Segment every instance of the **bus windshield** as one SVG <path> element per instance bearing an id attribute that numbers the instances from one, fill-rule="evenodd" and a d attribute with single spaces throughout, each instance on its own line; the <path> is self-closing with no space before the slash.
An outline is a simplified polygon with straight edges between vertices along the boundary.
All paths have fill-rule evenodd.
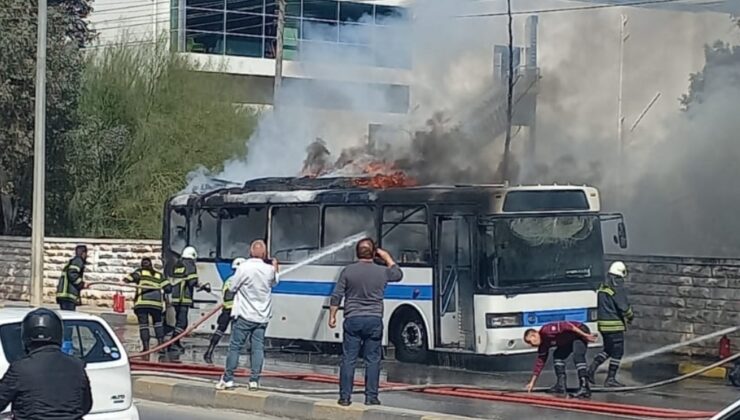
<path id="1" fill-rule="evenodd" d="M 572 284 L 597 283 L 603 275 L 603 247 L 600 220 L 597 215 L 557 215 L 559 216 L 494 218 L 483 227 L 488 287 L 501 288 L 524 288 L 560 284 Z"/>

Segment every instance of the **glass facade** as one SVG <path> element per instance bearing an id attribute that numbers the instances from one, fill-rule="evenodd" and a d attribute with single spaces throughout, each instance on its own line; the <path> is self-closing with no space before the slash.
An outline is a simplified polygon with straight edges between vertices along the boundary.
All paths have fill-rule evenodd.
<path id="1" fill-rule="evenodd" d="M 397 37 L 405 35 L 406 25 L 398 25 L 408 17 L 404 8 L 366 3 L 331 0 L 286 0 L 286 15 L 284 31 L 284 58 L 289 60 L 332 59 L 349 60 L 354 64 L 399 68 L 410 68 L 410 53 L 398 47 Z M 172 0 L 172 21 L 173 41 L 180 51 L 261 58 L 275 58 L 277 27 L 276 0 Z"/>

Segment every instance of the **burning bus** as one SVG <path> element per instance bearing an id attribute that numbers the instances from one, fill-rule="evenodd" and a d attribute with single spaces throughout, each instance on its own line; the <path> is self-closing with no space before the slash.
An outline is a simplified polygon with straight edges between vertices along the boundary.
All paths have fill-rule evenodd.
<path id="1" fill-rule="evenodd" d="M 249 181 L 241 187 L 217 189 L 203 194 L 185 194 L 173 197 L 165 206 L 163 237 L 163 257 L 168 270 L 186 245 L 197 248 L 199 276 L 217 292 L 232 273 L 231 260 L 246 255 L 251 240 L 265 239 L 271 255 L 279 260 L 284 269 L 317 254 L 321 249 L 364 231 L 395 257 L 405 274 L 402 282 L 386 286 L 384 345 L 392 344 L 400 361 L 423 362 L 430 351 L 496 355 L 506 355 L 533 351 L 520 339 L 525 329 L 556 320 L 575 320 L 588 323 L 595 332 L 596 288 L 605 275 L 602 225 L 606 220 L 618 224 L 614 239 L 623 249 L 627 242 L 622 215 L 601 213 L 598 190 L 585 186 L 417 185 L 398 174 L 355 177 L 311 178 L 268 178 Z M 342 342 L 341 329 L 328 328 L 329 298 L 342 267 L 354 260 L 354 249 L 350 246 L 286 274 L 274 290 L 273 316 L 267 331 L 268 338 L 332 344 Z M 192 322 L 219 302 L 212 296 L 198 291 Z M 200 327 L 207 332 L 214 329 L 215 320 Z"/>

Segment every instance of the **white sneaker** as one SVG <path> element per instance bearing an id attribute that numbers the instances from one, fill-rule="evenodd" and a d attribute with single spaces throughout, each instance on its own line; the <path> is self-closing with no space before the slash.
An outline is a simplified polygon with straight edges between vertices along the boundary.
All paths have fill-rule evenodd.
<path id="1" fill-rule="evenodd" d="M 259 386 L 258 382 L 254 382 L 254 381 L 249 383 L 249 390 L 251 391 L 255 391 L 259 390 Z"/>
<path id="2" fill-rule="evenodd" d="M 235 385 L 233 381 L 224 381 L 222 376 L 216 386 L 217 391 L 218 390 L 227 390 L 232 389 L 236 386 Z"/>

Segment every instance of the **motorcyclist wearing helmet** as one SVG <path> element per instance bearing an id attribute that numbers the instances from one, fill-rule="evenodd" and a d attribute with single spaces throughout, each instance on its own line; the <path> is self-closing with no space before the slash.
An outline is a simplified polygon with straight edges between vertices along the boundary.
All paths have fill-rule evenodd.
<path id="1" fill-rule="evenodd" d="M 80 420 L 90 412 L 93 403 L 89 381 L 85 369 L 85 363 L 79 358 L 63 353 L 61 349 L 64 328 L 62 321 L 56 313 L 48 309 L 41 308 L 28 313 L 22 321 L 21 332 L 23 345 L 26 352 L 25 357 L 12 362 L 0 382 L 0 410 L 4 410 L 11 403 L 13 418 L 19 420 L 52 419 Z"/>
<path id="2" fill-rule="evenodd" d="M 247 259 L 244 258 L 236 258 L 232 263 L 232 275 L 224 282 L 223 289 L 223 308 L 217 322 L 217 328 L 211 337 L 208 349 L 204 355 L 204 361 L 209 364 L 213 364 L 213 360 L 212 357 L 216 347 L 228 328 L 231 320 L 231 310 L 233 307 L 235 294 L 231 287 L 231 280 L 238 267 Z"/>
<path id="3" fill-rule="evenodd" d="M 597 319 L 598 329 L 602 333 L 604 344 L 603 351 L 596 355 L 589 368 L 589 380 L 595 384 L 595 374 L 598 367 L 608 359 L 610 359 L 607 377 L 604 386 L 609 387 L 620 387 L 625 386 L 616 380 L 616 376 L 624 351 L 624 333 L 628 324 L 633 321 L 634 315 L 623 286 L 627 273 L 626 265 L 621 261 L 616 261 L 611 264 L 605 282 L 598 288 L 598 298 Z"/>
<path id="4" fill-rule="evenodd" d="M 183 251 L 180 258 L 175 265 L 172 275 L 172 285 L 171 302 L 176 314 L 176 321 L 175 328 L 172 334 L 173 338 L 185 331 L 188 325 L 188 313 L 193 304 L 193 299 L 195 290 L 204 290 L 210 294 L 211 289 L 209 284 L 199 285 L 199 280 L 196 266 L 197 252 L 192 246 L 188 246 Z M 180 350 L 184 350 L 178 339 L 173 345 Z"/>

